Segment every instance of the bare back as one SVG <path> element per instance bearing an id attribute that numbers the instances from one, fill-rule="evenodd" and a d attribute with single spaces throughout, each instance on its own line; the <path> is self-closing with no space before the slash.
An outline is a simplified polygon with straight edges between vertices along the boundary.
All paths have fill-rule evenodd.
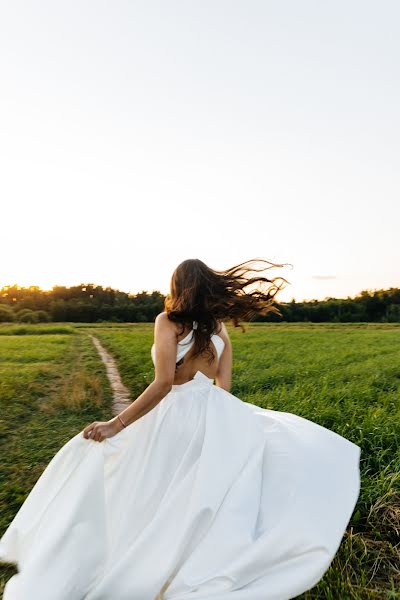
<path id="1" fill-rule="evenodd" d="M 181 360 L 177 364 L 175 373 L 174 384 L 181 384 L 191 380 L 196 372 L 200 371 L 208 377 L 215 380 L 216 384 L 229 391 L 231 378 L 232 356 L 231 344 L 229 336 L 224 323 L 219 321 L 217 329 L 215 333 L 224 340 L 224 348 L 219 360 L 214 343 L 210 339 L 210 347 L 213 353 L 214 357 L 211 363 L 209 363 L 209 356 L 198 356 L 193 358 L 194 350 L 194 346 L 191 347 Z M 185 327 L 184 331 L 178 334 L 178 325 L 177 328 L 177 343 L 184 339 L 191 331 L 191 327 Z"/>

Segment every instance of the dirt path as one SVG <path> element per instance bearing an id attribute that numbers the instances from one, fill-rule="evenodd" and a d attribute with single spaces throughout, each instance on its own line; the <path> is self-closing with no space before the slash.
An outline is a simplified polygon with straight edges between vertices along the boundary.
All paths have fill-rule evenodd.
<path id="1" fill-rule="evenodd" d="M 132 401 L 129 391 L 125 385 L 123 384 L 115 361 L 111 354 L 103 347 L 98 338 L 91 334 L 89 334 L 106 368 L 106 372 L 112 391 L 113 396 L 112 403 L 112 410 L 114 414 L 116 414 L 124 410 Z"/>
<path id="2" fill-rule="evenodd" d="M 106 368 L 106 372 L 112 391 L 113 396 L 112 405 L 112 411 L 116 414 L 125 409 L 132 401 L 130 397 L 129 391 L 122 382 L 115 360 L 109 352 L 103 347 L 98 338 L 91 334 L 89 334 Z M 159 593 L 154 600 L 164 600 L 164 593 L 171 583 L 172 578 L 170 577 L 165 583 Z"/>

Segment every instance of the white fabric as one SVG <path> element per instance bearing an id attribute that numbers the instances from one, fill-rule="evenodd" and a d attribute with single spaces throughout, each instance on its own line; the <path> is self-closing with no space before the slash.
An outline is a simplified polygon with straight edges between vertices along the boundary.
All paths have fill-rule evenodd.
<path id="1" fill-rule="evenodd" d="M 343 437 L 311 421 L 291 413 L 261 408 L 246 402 L 219 387 L 198 370 L 194 379 L 173 388 L 156 407 L 115 436 L 100 443 L 83 438 L 82 431 L 67 442 L 51 460 L 0 541 L 0 559 L 18 564 L 19 573 L 11 577 L 6 584 L 3 600 L 154 600 L 162 588 L 170 582 L 161 598 L 165 600 L 284 600 L 293 598 L 314 586 L 328 569 L 337 550 L 358 498 L 360 487 L 359 463 L 360 447 Z"/>
<path id="2" fill-rule="evenodd" d="M 176 362 L 180 361 L 190 349 L 194 343 L 194 335 L 193 330 L 196 329 L 198 324 L 197 321 L 193 321 L 193 329 L 181 340 L 177 344 L 177 349 Z M 217 334 L 211 334 L 211 340 L 214 344 L 217 352 L 217 357 L 219 361 L 219 359 L 222 353 L 225 344 L 223 339 Z M 153 344 L 151 348 L 151 356 L 154 364 L 155 362 L 155 344 Z"/>

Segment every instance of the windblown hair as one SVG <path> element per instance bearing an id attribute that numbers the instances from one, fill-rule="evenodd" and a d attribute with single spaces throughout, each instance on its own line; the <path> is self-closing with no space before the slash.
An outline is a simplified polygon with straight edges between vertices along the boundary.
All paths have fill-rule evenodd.
<path id="1" fill-rule="evenodd" d="M 243 333 L 245 329 L 239 320 L 249 321 L 257 315 L 265 315 L 271 312 L 281 315 L 280 311 L 274 304 L 275 295 L 288 281 L 282 277 L 269 278 L 256 274 L 275 267 L 283 267 L 285 264 L 276 264 L 263 259 L 252 259 L 222 271 L 214 270 L 198 259 L 187 259 L 178 265 L 171 278 L 170 291 L 164 302 L 164 308 L 170 320 L 181 324 L 183 333 L 186 324 L 191 327 L 194 319 L 198 324 L 194 332 L 195 339 L 192 358 L 206 352 L 210 355 L 209 364 L 213 361 L 214 356 L 210 341 L 211 336 L 217 329 L 217 321 L 224 321 L 230 319 L 235 327 L 241 326 Z"/>

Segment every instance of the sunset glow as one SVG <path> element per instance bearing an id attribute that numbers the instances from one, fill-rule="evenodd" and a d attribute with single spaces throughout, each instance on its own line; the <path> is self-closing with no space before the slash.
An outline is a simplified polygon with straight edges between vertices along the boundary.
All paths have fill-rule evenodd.
<path id="1" fill-rule="evenodd" d="M 218 270 L 255 257 L 293 265 L 293 269 L 276 270 L 292 283 L 280 295 L 281 300 L 352 296 L 364 289 L 399 287 L 400 246 L 397 241 L 400 218 L 398 156 L 400 135 L 398 60 L 400 45 L 398 30 L 399 4 L 331 3 L 200 3 L 56 3 L 4 3 L 0 10 L 0 34 L 7 57 L 0 66 L 2 80 L 0 155 L 2 168 L 1 193 L 0 284 L 37 285 L 46 290 L 55 285 L 99 284 L 134 293 L 142 290 L 167 292 L 172 271 L 185 258 L 199 258 Z"/>

